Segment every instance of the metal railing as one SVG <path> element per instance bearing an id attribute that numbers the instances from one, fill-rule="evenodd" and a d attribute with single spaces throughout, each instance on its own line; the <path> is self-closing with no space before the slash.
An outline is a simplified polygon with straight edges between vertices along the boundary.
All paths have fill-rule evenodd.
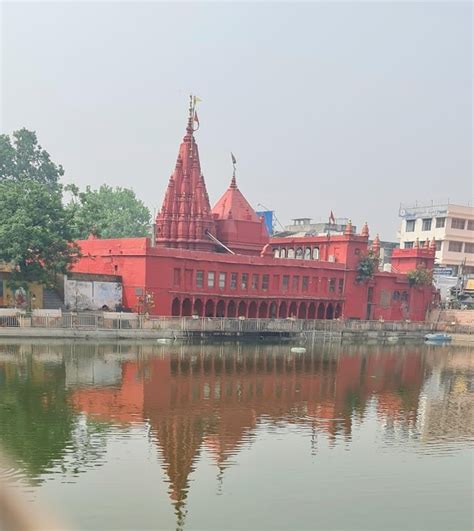
<path id="1" fill-rule="evenodd" d="M 474 333 L 474 328 L 467 326 L 457 326 L 447 325 L 443 328 L 442 323 L 420 322 L 386 321 L 332 320 L 322 320 L 243 318 L 173 317 L 148 317 L 144 315 L 128 313 L 102 312 L 60 313 L 35 315 L 35 313 L 21 312 L 16 313 L 12 312 L 10 315 L 0 314 L 0 327 L 35 328 L 41 328 L 52 329 L 57 328 L 83 330 L 129 330 L 133 329 L 150 330 L 166 330 L 192 334 L 202 332 L 227 333 L 232 334 L 239 333 L 243 334 L 262 333 L 296 333 L 308 331 L 328 331 L 337 333 L 346 332 L 368 332 L 372 331 L 397 332 L 417 332 L 435 330 L 443 330 L 455 333 Z"/>

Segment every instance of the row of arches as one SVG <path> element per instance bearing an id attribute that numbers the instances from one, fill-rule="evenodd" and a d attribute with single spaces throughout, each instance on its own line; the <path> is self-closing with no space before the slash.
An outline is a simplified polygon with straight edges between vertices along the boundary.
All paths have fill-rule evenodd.
<path id="1" fill-rule="evenodd" d="M 184 317 L 195 315 L 202 317 L 226 317 L 233 318 L 237 317 L 256 318 L 277 318 L 284 319 L 291 317 L 302 319 L 336 319 L 342 316 L 342 303 L 325 302 L 287 301 L 271 301 L 223 300 L 205 299 L 197 298 L 193 301 L 189 298 L 181 299 L 177 297 L 172 301 L 171 315 Z"/>
<path id="2" fill-rule="evenodd" d="M 291 248 L 282 247 L 282 248 L 273 248 L 273 254 L 275 258 L 303 259 L 306 260 L 319 260 L 319 247 L 313 247 L 315 248 L 307 247 L 299 247 L 295 249 Z"/>

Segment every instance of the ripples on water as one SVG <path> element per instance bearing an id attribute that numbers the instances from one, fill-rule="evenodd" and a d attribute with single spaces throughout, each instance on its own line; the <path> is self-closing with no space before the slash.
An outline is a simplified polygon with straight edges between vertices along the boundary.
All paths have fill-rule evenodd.
<path id="1" fill-rule="evenodd" d="M 0 344 L 0 442 L 15 464 L 0 471 L 1 477 L 29 487 L 31 498 L 56 503 L 73 526 L 92 528 L 208 527 L 293 528 L 385 529 L 410 528 L 470 527 L 468 500 L 472 494 L 472 481 L 469 477 L 474 437 L 473 403 L 473 353 L 467 349 L 415 347 L 330 347 L 302 355 L 290 354 L 288 346 L 234 345 L 188 346 L 64 344 L 60 345 Z M 446 521 L 434 511 L 432 521 L 425 511 L 422 518 L 412 506 L 410 521 L 400 520 L 393 502 L 422 507 L 435 501 L 443 487 Z M 360 514 L 372 510 L 370 500 L 359 496 L 366 492 L 393 518 L 384 519 L 383 510 L 359 520 Z M 327 491 L 331 484 L 342 500 L 355 498 L 342 514 Z M 450 469 L 445 466 L 447 457 L 454 460 Z M 388 496 L 378 498 L 384 488 Z"/>

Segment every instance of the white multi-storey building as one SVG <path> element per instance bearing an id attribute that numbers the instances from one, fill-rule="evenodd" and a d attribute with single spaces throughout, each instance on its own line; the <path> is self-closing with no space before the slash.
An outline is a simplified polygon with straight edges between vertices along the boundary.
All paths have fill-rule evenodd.
<path id="1" fill-rule="evenodd" d="M 461 265 L 463 274 L 474 274 L 474 207 L 459 205 L 449 203 L 438 205 L 431 204 L 429 205 L 400 205 L 399 215 L 402 219 L 398 236 L 401 248 L 410 248 L 416 245 L 424 245 L 425 241 L 434 239 L 436 243 L 436 258 L 435 265 L 446 269 L 448 275 L 451 268 L 453 275 L 458 275 Z"/>

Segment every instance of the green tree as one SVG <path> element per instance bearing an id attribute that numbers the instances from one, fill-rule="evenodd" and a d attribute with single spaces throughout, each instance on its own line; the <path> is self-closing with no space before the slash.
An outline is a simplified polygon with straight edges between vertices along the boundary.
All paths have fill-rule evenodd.
<path id="1" fill-rule="evenodd" d="M 377 256 L 370 250 L 367 255 L 362 256 L 359 261 L 356 268 L 357 273 L 356 278 L 357 282 L 361 283 L 372 278 L 374 274 L 377 270 L 379 265 L 379 260 Z"/>
<path id="2" fill-rule="evenodd" d="M 73 242 L 71 227 L 71 213 L 62 205 L 63 189 L 59 179 L 64 172 L 62 167 L 52 162 L 48 153 L 39 145 L 34 132 L 23 129 L 13 133 L 11 138 L 7 135 L 0 135 L 0 259 L 13 265 L 12 283 L 20 283 L 34 281 L 50 284 L 54 282 L 56 274 L 66 272 L 77 254 L 77 249 Z"/>
<path id="3" fill-rule="evenodd" d="M 113 188 L 105 184 L 93 191 L 89 185 L 84 192 L 79 192 L 76 186 L 69 186 L 68 190 L 73 196 L 68 208 L 73 215 L 74 231 L 75 238 L 86 239 L 91 233 L 102 238 L 140 237 L 149 235 L 151 217 L 149 209 L 136 196 L 133 190 L 119 187 Z"/>
<path id="4" fill-rule="evenodd" d="M 407 272 L 407 276 L 410 286 L 418 285 L 419 286 L 428 286 L 433 284 L 433 278 L 432 271 L 427 269 L 422 264 L 415 269 Z"/>

